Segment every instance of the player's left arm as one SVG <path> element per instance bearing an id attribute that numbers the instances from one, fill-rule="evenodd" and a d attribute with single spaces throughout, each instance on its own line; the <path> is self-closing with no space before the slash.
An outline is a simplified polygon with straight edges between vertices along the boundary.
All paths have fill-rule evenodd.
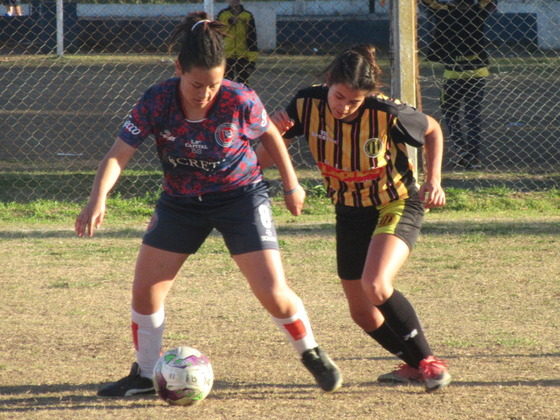
<path id="1" fill-rule="evenodd" d="M 285 110 L 281 110 L 273 113 L 269 115 L 271 121 L 276 127 L 280 132 L 281 136 L 287 131 L 294 125 L 294 121 L 290 118 Z M 259 163 L 262 169 L 268 168 L 274 165 L 274 163 L 271 157 L 267 152 L 263 146 L 259 143 L 256 147 L 255 150 Z M 287 146 L 291 143 L 292 139 L 288 139 L 284 138 L 285 145 Z"/>
<path id="2" fill-rule="evenodd" d="M 301 214 L 306 194 L 305 191 L 300 185 L 288 151 L 283 139 L 275 124 L 269 124 L 269 126 L 260 138 L 260 142 L 259 146 L 263 148 L 266 153 L 274 163 L 279 170 L 282 181 L 286 206 L 291 213 L 297 216 Z"/>
<path id="3" fill-rule="evenodd" d="M 443 133 L 440 125 L 432 116 L 427 116 L 428 122 L 428 127 L 425 133 L 425 142 L 424 147 L 426 155 L 425 181 L 421 187 L 419 192 L 425 208 L 439 207 L 445 205 L 445 193 L 441 185 L 441 171 L 443 155 Z"/>

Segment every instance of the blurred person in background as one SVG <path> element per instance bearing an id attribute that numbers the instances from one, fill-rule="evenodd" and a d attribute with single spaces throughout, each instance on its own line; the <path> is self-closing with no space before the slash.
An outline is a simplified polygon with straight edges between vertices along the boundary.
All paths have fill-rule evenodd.
<path id="1" fill-rule="evenodd" d="M 226 78 L 244 84 L 248 86 L 250 77 L 256 68 L 256 61 L 259 54 L 257 40 L 257 34 L 255 20 L 253 14 L 244 8 L 240 0 L 227 0 L 229 6 L 218 13 L 217 20 L 226 25 L 226 32 L 228 35 L 225 40 L 226 66 Z"/>
<path id="2" fill-rule="evenodd" d="M 485 92 L 486 79 L 490 74 L 488 66 L 489 58 L 484 30 L 485 22 L 491 12 L 495 10 L 495 4 L 490 0 L 456 0 L 446 3 L 435 0 L 421 0 L 427 9 L 433 25 L 432 40 L 428 48 L 427 60 L 444 64 L 443 83 L 440 99 L 440 105 L 448 131 L 452 154 L 451 162 L 455 166 L 467 169 L 480 169 L 482 129 L 482 104 Z M 463 129 L 461 110 L 464 106 L 464 119 L 466 130 Z"/>
<path id="3" fill-rule="evenodd" d="M 20 0 L 4 0 L 3 2 L 6 8 L 6 12 L 5 16 L 22 16 L 21 6 L 20 4 Z"/>

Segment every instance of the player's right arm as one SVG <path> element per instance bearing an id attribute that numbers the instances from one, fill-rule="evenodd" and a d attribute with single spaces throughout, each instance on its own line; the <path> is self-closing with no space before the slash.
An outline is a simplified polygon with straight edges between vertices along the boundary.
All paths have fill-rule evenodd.
<path id="1" fill-rule="evenodd" d="M 122 171 L 126 166 L 137 149 L 129 145 L 118 137 L 115 142 L 100 164 L 95 177 L 89 200 L 78 216 L 75 223 L 75 231 L 78 236 L 83 237 L 87 232 L 87 236 L 92 236 L 95 228 L 99 228 L 101 225 L 105 216 L 107 195 L 117 181 Z"/>

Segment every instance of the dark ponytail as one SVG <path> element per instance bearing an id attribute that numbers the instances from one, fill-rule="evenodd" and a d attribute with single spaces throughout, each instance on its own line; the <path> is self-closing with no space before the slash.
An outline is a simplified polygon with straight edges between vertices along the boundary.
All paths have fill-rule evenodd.
<path id="1" fill-rule="evenodd" d="M 180 44 L 180 50 L 178 56 L 179 63 L 183 72 L 188 72 L 194 67 L 208 70 L 225 64 L 225 56 L 223 44 L 223 40 L 226 35 L 224 31 L 225 25 L 217 21 L 210 21 L 206 12 L 201 11 L 191 13 L 186 16 L 180 24 L 176 27 L 171 35 L 170 50 L 175 43 L 179 38 Z"/>
<path id="2" fill-rule="evenodd" d="M 326 69 L 321 73 L 326 77 L 326 81 L 329 86 L 340 83 L 348 85 L 352 89 L 370 92 L 375 91 L 381 85 L 379 80 L 381 73 L 381 69 L 377 64 L 375 55 L 376 51 L 374 46 L 366 44 L 358 44 L 340 53 Z"/>

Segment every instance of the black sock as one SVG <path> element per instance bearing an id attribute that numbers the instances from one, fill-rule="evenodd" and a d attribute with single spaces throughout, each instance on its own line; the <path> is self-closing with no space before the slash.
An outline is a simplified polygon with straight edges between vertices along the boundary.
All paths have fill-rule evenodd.
<path id="1" fill-rule="evenodd" d="M 384 348 L 384 349 L 398 357 L 406 363 L 416 368 L 418 362 L 416 357 L 410 354 L 406 345 L 391 329 L 385 321 L 380 328 L 366 333 Z"/>
<path id="2" fill-rule="evenodd" d="M 377 306 L 383 315 L 386 323 L 404 343 L 410 354 L 415 359 L 415 363 L 408 363 L 413 367 L 418 368 L 420 361 L 433 354 L 427 342 L 417 315 L 411 303 L 399 291 L 395 290 L 393 294 L 386 302 L 381 305 Z"/>

